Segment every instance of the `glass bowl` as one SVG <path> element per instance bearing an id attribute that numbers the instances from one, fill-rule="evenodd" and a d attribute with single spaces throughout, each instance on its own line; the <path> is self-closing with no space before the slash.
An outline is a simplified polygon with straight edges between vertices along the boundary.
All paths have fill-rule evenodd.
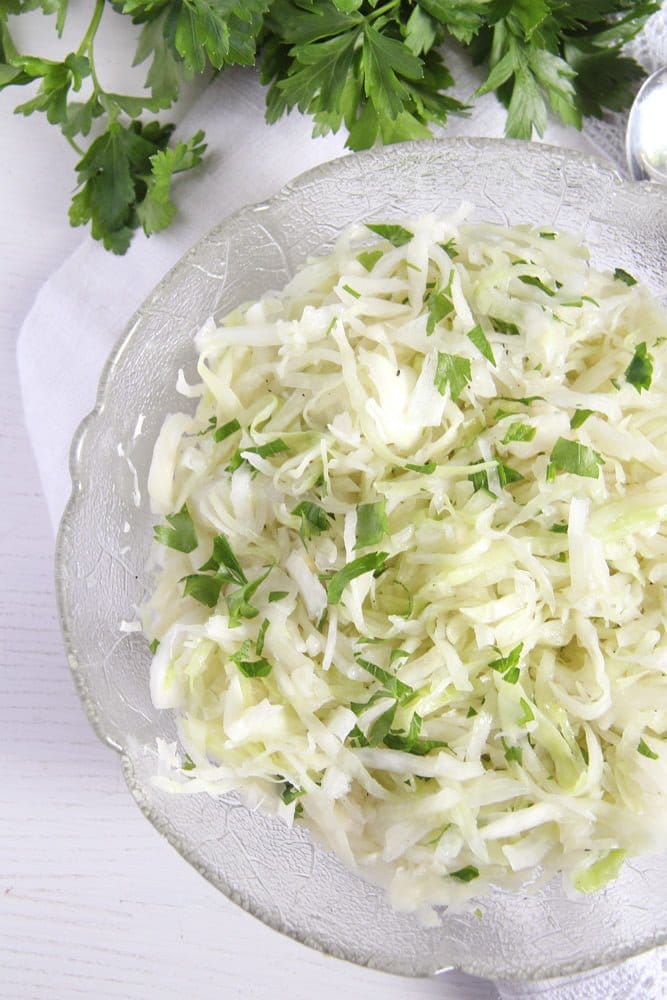
<path id="1" fill-rule="evenodd" d="M 248 207 L 210 230 L 164 278 L 130 322 L 104 371 L 96 407 L 77 432 L 71 455 L 72 494 L 61 525 L 57 549 L 57 583 L 60 612 L 70 666 L 85 709 L 98 736 L 119 752 L 129 790 L 150 822 L 205 877 L 230 898 L 272 927 L 328 954 L 393 973 L 422 977 L 453 966 L 489 978 L 525 979 L 564 975 L 615 961 L 667 940 L 667 855 L 628 863 L 617 881 L 596 895 L 572 897 L 557 879 L 536 893 L 495 891 L 484 897 L 484 916 L 444 914 L 441 927 L 424 928 L 414 916 L 393 912 L 382 892 L 350 872 L 303 831 L 245 808 L 236 797 L 172 796 L 153 785 L 156 736 L 173 741 L 176 732 L 167 714 L 152 708 L 148 684 L 150 655 L 144 637 L 130 626 L 148 586 L 145 569 L 153 524 L 145 489 L 152 447 L 166 412 L 184 409 L 184 398 L 174 390 L 178 369 L 196 381 L 192 336 L 209 316 L 220 317 L 237 304 L 282 286 L 309 255 L 325 253 L 348 223 L 427 212 L 447 213 L 469 202 L 471 219 L 511 224 L 534 223 L 577 233 L 590 247 L 594 264 L 623 267 L 642 279 L 667 303 L 667 190 L 654 185 L 623 183 L 609 167 L 569 151 L 514 141 L 461 139 L 407 144 L 339 159 L 303 174 L 268 202 Z"/>

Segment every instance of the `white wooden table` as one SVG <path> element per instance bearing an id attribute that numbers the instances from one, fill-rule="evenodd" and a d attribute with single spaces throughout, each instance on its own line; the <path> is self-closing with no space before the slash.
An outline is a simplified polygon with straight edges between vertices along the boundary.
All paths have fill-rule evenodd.
<path id="1" fill-rule="evenodd" d="M 56 130 L 37 115 L 27 120 L 10 114 L 22 95 L 6 91 L 0 95 L 0 424 L 1 466 L 0 571 L 0 748 L 2 768 L 0 799 L 0 998 L 116 998 L 292 1000 L 385 999 L 434 997 L 489 1000 L 497 994 L 490 984 L 458 974 L 430 980 L 403 980 L 329 959 L 273 932 L 226 900 L 187 865 L 144 819 L 126 791 L 116 756 L 97 741 L 80 706 L 67 667 L 56 614 L 53 579 L 53 537 L 24 426 L 14 353 L 19 326 L 41 284 L 82 238 L 83 232 L 69 229 L 66 213 L 73 182 L 74 154 Z M 125 64 L 123 25 L 110 31 L 111 57 Z M 29 38 L 34 51 L 45 54 L 39 40 L 49 38 L 53 28 L 47 21 Z"/>

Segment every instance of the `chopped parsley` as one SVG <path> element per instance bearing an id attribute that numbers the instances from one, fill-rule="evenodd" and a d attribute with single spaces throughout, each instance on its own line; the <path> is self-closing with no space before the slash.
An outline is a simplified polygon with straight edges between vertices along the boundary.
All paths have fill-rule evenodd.
<path id="1" fill-rule="evenodd" d="M 357 255 L 357 259 L 368 272 L 372 271 L 375 265 L 382 256 L 384 252 L 380 249 L 364 251 Z"/>
<path id="2" fill-rule="evenodd" d="M 584 424 L 589 417 L 594 414 L 594 410 L 583 408 L 577 408 L 570 421 L 570 429 L 577 429 Z"/>
<path id="3" fill-rule="evenodd" d="M 314 535 L 319 535 L 329 527 L 329 520 L 326 512 L 322 507 L 311 501 L 302 501 L 291 511 L 292 515 L 299 516 L 301 520 L 299 531 L 300 537 L 304 543 Z"/>
<path id="4" fill-rule="evenodd" d="M 386 552 L 373 552 L 360 557 L 352 561 L 333 574 L 329 581 L 327 591 L 328 604 L 338 604 L 341 600 L 344 589 L 351 580 L 369 572 L 377 572 L 383 568 L 388 555 Z"/>
<path id="5" fill-rule="evenodd" d="M 637 284 L 637 280 L 630 274 L 622 268 L 617 267 L 614 271 L 614 278 L 619 281 L 630 287 Z"/>
<path id="6" fill-rule="evenodd" d="M 290 451 L 289 447 L 281 437 L 259 446 L 254 446 L 244 447 L 235 451 L 230 462 L 226 467 L 226 471 L 235 472 L 246 460 L 245 455 L 248 453 L 253 453 L 264 459 L 283 452 Z"/>
<path id="7" fill-rule="evenodd" d="M 401 225 L 372 223 L 367 223 L 366 228 L 381 237 L 389 241 L 394 247 L 400 247 L 406 244 L 413 238 L 414 234 Z"/>
<path id="8" fill-rule="evenodd" d="M 459 356 L 445 353 L 439 351 L 437 357 L 437 364 L 434 383 L 441 395 L 445 394 L 447 387 L 449 387 L 451 399 L 456 402 L 465 387 L 470 383 L 472 377 L 470 360 Z"/>
<path id="9" fill-rule="evenodd" d="M 193 522 L 185 503 L 177 513 L 165 516 L 169 526 L 157 525 L 153 527 L 154 539 L 161 544 L 181 552 L 190 553 L 197 547 L 198 543 L 197 537 Z"/>
<path id="10" fill-rule="evenodd" d="M 495 367 L 496 363 L 492 348 L 481 326 L 477 324 L 467 333 L 467 337 L 487 360 Z"/>
<path id="11" fill-rule="evenodd" d="M 650 759 L 655 760 L 659 758 L 659 755 L 652 750 L 648 745 L 642 737 L 639 742 L 637 747 L 637 751 L 642 755 Z"/>
<path id="12" fill-rule="evenodd" d="M 241 425 L 237 419 L 233 419 L 228 422 L 218 427 L 214 430 L 213 437 L 218 444 L 234 433 L 241 430 Z"/>
<path id="13" fill-rule="evenodd" d="M 535 436 L 536 432 L 536 428 L 523 422 L 514 422 L 509 427 L 500 443 L 507 444 L 511 442 L 530 442 Z"/>
<path id="14" fill-rule="evenodd" d="M 640 393 L 642 390 L 650 388 L 652 382 L 653 370 L 653 358 L 647 349 L 646 342 L 641 342 L 635 349 L 633 357 L 624 374 L 627 381 Z"/>
<path id="15" fill-rule="evenodd" d="M 463 882 L 469 882 L 479 877 L 479 871 L 476 866 L 468 865 L 454 872 L 449 873 L 451 877 Z"/>
<path id="16" fill-rule="evenodd" d="M 386 502 L 384 499 L 376 502 L 357 505 L 357 521 L 356 526 L 355 549 L 362 548 L 379 543 L 388 531 L 388 523 L 385 510 Z"/>
<path id="17" fill-rule="evenodd" d="M 553 478 L 555 472 L 560 471 L 589 478 L 599 478 L 599 466 L 604 464 L 604 460 L 598 453 L 588 446 L 560 437 L 552 450 L 546 476 Z"/>

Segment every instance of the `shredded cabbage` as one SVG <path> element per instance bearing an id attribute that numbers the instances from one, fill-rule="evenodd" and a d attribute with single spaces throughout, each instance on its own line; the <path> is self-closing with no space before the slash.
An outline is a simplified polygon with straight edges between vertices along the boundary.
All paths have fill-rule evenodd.
<path id="1" fill-rule="evenodd" d="M 153 547 L 154 592 L 143 610 L 143 627 L 157 647 L 150 672 L 154 705 L 175 713 L 180 746 L 161 743 L 157 780 L 172 792 L 222 794 L 238 789 L 249 804 L 306 824 L 345 864 L 387 888 L 394 906 L 409 911 L 440 904 L 460 905 L 492 884 L 514 887 L 564 871 L 575 887 L 588 892 L 616 875 L 623 857 L 663 848 L 667 821 L 667 641 L 665 626 L 667 563 L 667 399 L 665 388 L 667 317 L 650 293 L 625 272 L 593 270 L 581 239 L 562 233 L 430 217 L 400 221 L 400 229 L 347 229 L 328 256 L 308 263 L 285 288 L 203 327 L 196 340 L 200 386 L 178 381 L 185 396 L 200 396 L 195 415 L 170 414 L 156 445 L 149 481 L 153 509 L 167 518 Z"/>

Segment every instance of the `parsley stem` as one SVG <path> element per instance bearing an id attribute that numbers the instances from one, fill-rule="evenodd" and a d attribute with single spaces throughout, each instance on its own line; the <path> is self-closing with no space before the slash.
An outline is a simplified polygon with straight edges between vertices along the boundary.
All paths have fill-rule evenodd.
<path id="1" fill-rule="evenodd" d="M 66 140 L 79 157 L 84 157 L 85 153 L 84 149 L 70 136 L 65 135 Z"/>
<path id="2" fill-rule="evenodd" d="M 86 53 L 91 48 L 93 40 L 97 32 L 104 10 L 105 0 L 96 0 L 96 3 L 91 20 L 79 47 L 76 54 L 80 56 Z"/>
<path id="3" fill-rule="evenodd" d="M 395 8 L 398 6 L 399 0 L 390 0 L 386 4 L 375 10 L 369 15 L 367 15 L 367 20 L 371 22 L 379 17 L 386 12 Z"/>

